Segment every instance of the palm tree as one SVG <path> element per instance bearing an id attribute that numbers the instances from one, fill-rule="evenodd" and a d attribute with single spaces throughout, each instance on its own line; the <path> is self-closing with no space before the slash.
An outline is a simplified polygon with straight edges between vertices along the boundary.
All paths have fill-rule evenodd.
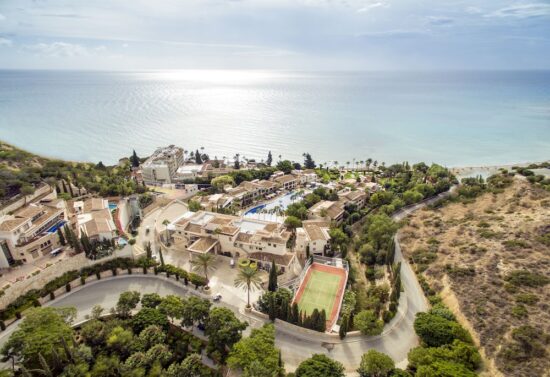
<path id="1" fill-rule="evenodd" d="M 167 245 L 169 246 L 169 239 L 168 226 L 170 223 L 171 222 L 167 219 L 164 219 L 162 223 L 162 225 L 164 225 L 165 226 L 166 240 Z"/>
<path id="2" fill-rule="evenodd" d="M 254 289 L 261 289 L 261 280 L 259 276 L 259 271 L 257 268 L 253 268 L 249 266 L 241 267 L 234 283 L 236 287 L 241 287 L 247 291 L 247 307 L 250 307 L 250 291 Z"/>
<path id="3" fill-rule="evenodd" d="M 191 260 L 191 264 L 194 270 L 198 271 L 202 270 L 208 283 L 208 271 L 214 271 L 215 269 L 214 263 L 216 259 L 215 255 L 208 253 L 200 254 L 195 257 Z"/>

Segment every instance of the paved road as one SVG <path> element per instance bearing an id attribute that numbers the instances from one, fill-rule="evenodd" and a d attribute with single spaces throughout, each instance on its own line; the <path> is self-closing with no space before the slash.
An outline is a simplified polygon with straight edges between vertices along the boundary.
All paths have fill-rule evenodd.
<path id="1" fill-rule="evenodd" d="M 377 337 L 349 337 L 341 341 L 337 338 L 329 343 L 324 343 L 315 337 L 308 334 L 291 333 L 278 327 L 276 335 L 276 345 L 281 348 L 284 362 L 288 371 L 294 370 L 300 362 L 315 353 L 326 354 L 344 364 L 349 375 L 355 375 L 355 370 L 359 364 L 363 353 L 373 348 L 389 355 L 395 360 L 398 366 L 405 367 L 407 362 L 406 358 L 410 349 L 419 343 L 413 328 L 413 324 L 416 313 L 427 309 L 428 305 L 425 297 L 408 262 L 404 259 L 398 242 L 396 242 L 396 261 L 402 261 L 401 275 L 404 291 L 400 298 L 399 313 L 388 325 L 383 334 Z M 121 291 L 134 290 L 144 293 L 156 292 L 162 295 L 172 294 L 189 295 L 188 290 L 179 283 L 169 280 L 153 276 L 130 276 L 101 281 L 87 285 L 64 296 L 54 301 L 52 306 L 75 306 L 78 311 L 78 319 L 83 319 L 85 315 L 90 313 L 93 306 L 99 304 L 108 309 L 114 306 Z M 262 320 L 251 318 L 240 312 L 241 308 L 225 302 L 220 305 L 228 307 L 236 312 L 241 319 L 250 322 L 252 327 L 258 327 L 264 324 Z M 435 201 L 438 197 L 405 209 L 393 215 L 395 220 L 400 220 L 409 214 Z M 7 330 L 0 334 L 0 347 L 17 327 L 11 325 Z M 449 194 L 445 192 L 440 198 Z"/>

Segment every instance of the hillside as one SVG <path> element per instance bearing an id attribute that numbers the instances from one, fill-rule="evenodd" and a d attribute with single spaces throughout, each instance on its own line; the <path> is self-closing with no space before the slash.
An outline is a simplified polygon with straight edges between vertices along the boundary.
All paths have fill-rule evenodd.
<path id="1" fill-rule="evenodd" d="M 140 187 L 131 177 L 131 171 L 129 161 L 121 166 L 105 166 L 100 162 L 96 164 L 84 162 L 74 162 L 45 158 L 22 150 L 0 141 L 0 203 L 4 203 L 22 194 L 30 194 L 40 182 L 45 182 L 51 185 L 65 183 L 66 187 L 84 188 L 88 191 L 104 196 L 115 195 L 125 195 L 144 191 L 145 187 Z"/>
<path id="2" fill-rule="evenodd" d="M 467 204 L 451 203 L 439 209 L 422 211 L 412 216 L 408 224 L 400 232 L 403 251 L 419 272 L 423 272 L 432 289 L 440 293 L 446 303 L 473 333 L 490 361 L 488 374 L 511 376 L 543 376 L 550 368 L 549 346 L 550 330 L 550 275 L 550 192 L 534 186 L 521 177 L 516 177 L 511 186 L 498 193 L 486 193 Z"/>

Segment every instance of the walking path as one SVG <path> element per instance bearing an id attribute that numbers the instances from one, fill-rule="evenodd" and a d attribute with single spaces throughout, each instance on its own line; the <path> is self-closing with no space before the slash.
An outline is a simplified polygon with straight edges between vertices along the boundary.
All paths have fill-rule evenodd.
<path id="1" fill-rule="evenodd" d="M 398 240 L 396 235 L 396 261 L 402 261 L 401 276 L 404 291 L 400 299 L 398 315 L 388 324 L 381 335 L 373 337 L 348 337 L 343 340 L 332 338 L 328 341 L 326 336 L 319 334 L 297 332 L 288 327 L 276 325 L 276 344 L 281 350 L 287 371 L 292 371 L 305 359 L 316 353 L 324 354 L 343 363 L 349 375 L 354 376 L 362 355 L 371 348 L 390 355 L 398 367 L 406 367 L 408 351 L 419 343 L 413 327 L 416 312 L 428 310 L 428 303 L 411 267 L 403 257 Z M 198 294 L 179 283 L 161 276 L 148 275 L 140 276 L 135 275 L 114 277 L 88 284 L 45 305 L 57 306 L 73 306 L 77 308 L 77 320 L 82 319 L 91 312 L 92 307 L 98 303 L 108 310 L 115 305 L 120 293 L 129 290 L 134 290 L 144 293 L 156 292 L 162 295 L 173 294 L 183 295 Z M 234 311 L 240 319 L 248 321 L 251 325 L 247 330 L 262 326 L 265 320 L 251 316 L 243 311 L 244 305 L 242 298 L 233 295 L 228 295 L 218 304 L 227 307 Z M 445 193 L 416 205 L 405 208 L 392 216 L 396 221 L 449 194 Z M 11 334 L 17 327 L 16 323 L 0 334 L 0 348 Z"/>

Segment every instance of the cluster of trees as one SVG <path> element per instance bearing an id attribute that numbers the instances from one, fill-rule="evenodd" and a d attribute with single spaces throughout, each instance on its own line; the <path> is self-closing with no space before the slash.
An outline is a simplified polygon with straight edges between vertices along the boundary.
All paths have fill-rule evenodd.
<path id="1" fill-rule="evenodd" d="M 336 192 L 323 187 L 318 187 L 310 193 L 304 196 L 303 200 L 298 202 L 293 203 L 288 206 L 286 210 L 286 215 L 295 221 L 294 219 L 301 221 L 302 220 L 306 220 L 308 217 L 308 209 L 317 203 L 323 200 L 338 201 L 338 196 Z"/>
<path id="2" fill-rule="evenodd" d="M 115 241 L 114 239 L 108 240 L 90 240 L 83 231 L 80 239 L 68 224 L 63 227 L 58 228 L 57 233 L 59 241 L 62 246 L 68 245 L 75 250 L 76 253 L 84 252 L 87 258 L 92 259 L 96 259 L 109 253 L 116 247 Z"/>
<path id="3" fill-rule="evenodd" d="M 408 355 L 409 364 L 408 369 L 417 376 L 433 376 L 437 375 L 473 377 L 477 375 L 475 371 L 481 366 L 481 358 L 477 349 L 474 345 L 470 334 L 456 320 L 454 314 L 439 301 L 427 313 L 418 313 L 414 325 L 415 331 L 421 340 L 422 345 L 411 350 Z"/>
<path id="4" fill-rule="evenodd" d="M 384 213 L 373 213 L 366 217 L 364 226 L 362 227 L 361 234 L 358 235 L 359 239 L 356 245 L 361 262 L 367 266 L 366 275 L 369 280 L 374 280 L 374 265 L 390 265 L 393 263 L 395 250 L 394 237 L 400 225 L 393 220 L 393 219 Z"/>
<path id="5" fill-rule="evenodd" d="M 138 292 L 124 292 L 120 296 L 111 316 L 102 316 L 103 308 L 96 306 L 92 311 L 92 318 L 76 330 L 70 326 L 76 315 L 75 308 L 33 308 L 2 348 L 1 352 L 5 359 L 11 360 L 27 375 L 102 377 L 109 376 L 133 376 L 204 377 L 217 376 L 218 372 L 211 370 L 203 365 L 200 354 L 203 349 L 213 358 L 223 363 L 232 347 L 241 340 L 241 333 L 247 327 L 247 323 L 239 321 L 228 308 L 211 308 L 210 301 L 194 297 L 185 300 L 177 296 L 167 296 L 163 298 L 154 293 L 141 296 Z M 203 342 L 184 329 L 202 323 L 209 341 Z M 271 349 L 270 355 L 278 354 L 273 343 L 263 345 L 265 351 Z M 246 352 L 250 345 L 241 344 L 237 351 Z M 131 315 L 140 302 L 141 306 L 137 314 Z M 181 320 L 181 327 L 176 325 L 176 320 Z M 276 361 L 274 369 L 280 368 Z M 265 353 L 259 357 L 268 357 Z"/>
<path id="6" fill-rule="evenodd" d="M 134 156 L 123 166 L 105 166 L 101 161 L 97 164 L 87 163 L 76 163 L 67 161 L 47 159 L 16 148 L 0 141 L 0 160 L 4 161 L 0 166 L 0 200 L 6 200 L 18 194 L 28 195 L 34 192 L 34 188 L 41 182 L 45 182 L 53 187 L 59 185 L 58 189 L 70 197 L 78 196 L 78 191 L 74 192 L 72 186 L 85 188 L 88 192 L 92 192 L 104 196 L 129 195 L 135 193 L 142 193 L 146 191 L 145 187 L 138 184 L 131 176 L 131 167 L 134 162 Z"/>
<path id="7" fill-rule="evenodd" d="M 327 314 L 324 310 L 313 309 L 312 313 L 306 313 L 300 310 L 297 303 L 292 303 L 293 292 L 285 288 L 279 288 L 274 291 L 267 291 L 258 299 L 258 307 L 260 311 L 268 315 L 271 320 L 279 319 L 299 326 L 321 332 L 326 331 Z"/>

